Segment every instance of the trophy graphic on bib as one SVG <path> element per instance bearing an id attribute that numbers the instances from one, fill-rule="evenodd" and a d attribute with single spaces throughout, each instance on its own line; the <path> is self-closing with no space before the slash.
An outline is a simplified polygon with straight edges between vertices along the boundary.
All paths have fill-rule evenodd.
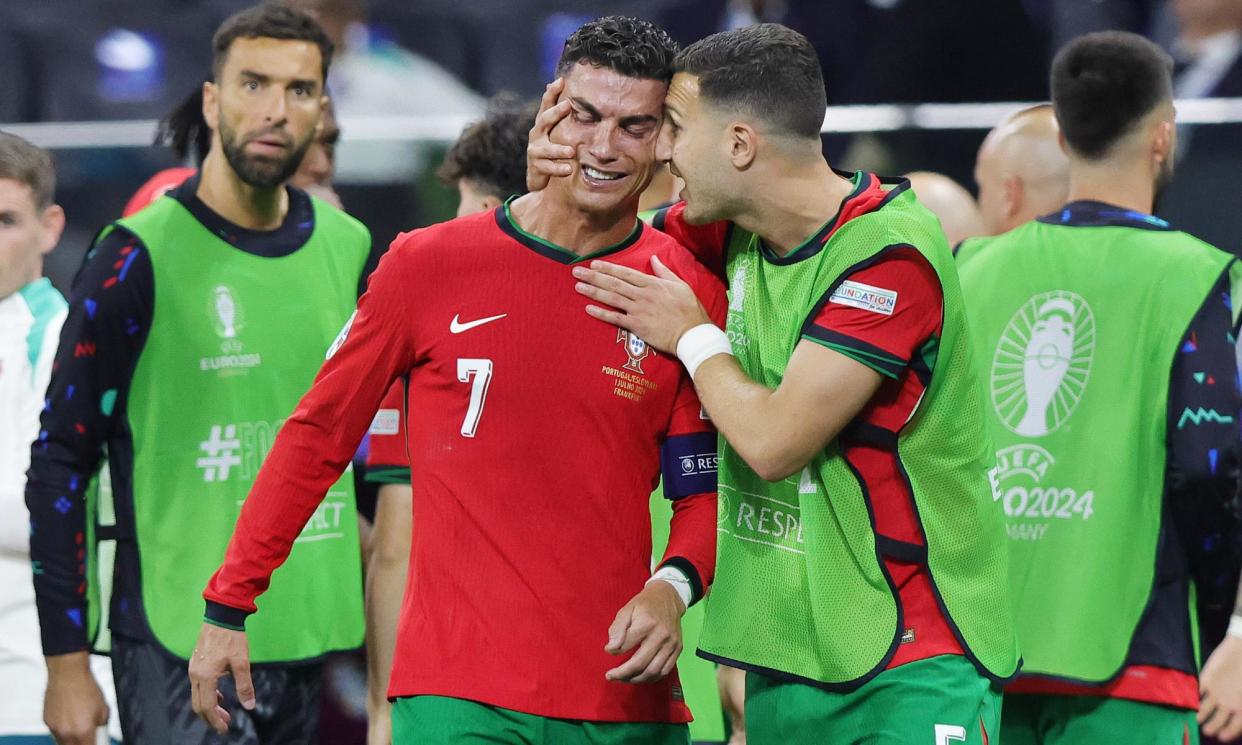
<path id="1" fill-rule="evenodd" d="M 235 338 L 237 334 L 236 327 L 236 306 L 230 290 L 222 285 L 215 288 L 215 309 L 222 328 L 222 336 L 227 339 Z"/>
<path id="2" fill-rule="evenodd" d="M 1020 435 L 1035 436 L 1047 434 L 1049 430 L 1047 418 L 1048 410 L 1069 369 L 1074 347 L 1074 305 L 1067 298 L 1053 298 L 1044 303 L 1038 310 L 1038 315 L 1027 344 L 1023 372 L 1027 409 L 1016 430 Z"/>
<path id="3" fill-rule="evenodd" d="M 1094 315 L 1084 298 L 1070 291 L 1056 290 L 1034 295 L 1017 310 L 998 340 L 991 368 L 991 384 L 992 402 L 1001 421 L 1010 431 L 1025 437 L 1042 437 L 1054 432 L 1065 423 L 1080 402 L 1086 390 L 1094 355 L 1096 329 Z"/>

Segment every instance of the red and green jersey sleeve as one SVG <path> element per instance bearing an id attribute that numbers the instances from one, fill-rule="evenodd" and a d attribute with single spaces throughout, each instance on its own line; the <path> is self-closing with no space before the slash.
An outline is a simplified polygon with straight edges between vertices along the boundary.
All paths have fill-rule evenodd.
<path id="1" fill-rule="evenodd" d="M 665 496 L 674 503 L 668 543 L 661 565 L 675 566 L 687 574 L 692 586 L 692 602 L 700 599 L 712 582 L 715 561 L 717 436 L 688 375 L 683 373 L 668 428 L 666 440 L 661 449 L 661 467 Z M 723 284 L 696 261 L 684 261 L 672 268 L 693 287 L 710 318 L 718 325 L 724 325 L 727 308 Z"/>
<path id="2" fill-rule="evenodd" d="M 905 368 L 913 363 L 925 366 L 925 362 L 919 359 L 923 346 L 938 333 L 942 318 L 942 295 L 938 279 L 931 265 L 914 248 L 898 248 L 883 254 L 881 260 L 848 276 L 834 289 L 804 330 L 803 337 L 853 358 L 892 380 L 898 379 Z"/>
<path id="3" fill-rule="evenodd" d="M 371 483 L 410 484 L 410 470 L 406 442 L 406 384 L 403 377 L 392 384 L 377 411 L 368 431 L 370 440 L 366 464 L 366 480 Z"/>

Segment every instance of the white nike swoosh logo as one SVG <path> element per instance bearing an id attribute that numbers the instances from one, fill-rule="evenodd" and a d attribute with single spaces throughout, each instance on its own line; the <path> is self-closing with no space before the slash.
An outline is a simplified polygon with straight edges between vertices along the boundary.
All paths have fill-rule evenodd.
<path id="1" fill-rule="evenodd" d="M 508 314 L 501 314 L 464 323 L 459 322 L 458 315 L 455 315 L 450 324 L 450 330 L 452 334 L 459 334 L 490 322 L 504 318 Z"/>

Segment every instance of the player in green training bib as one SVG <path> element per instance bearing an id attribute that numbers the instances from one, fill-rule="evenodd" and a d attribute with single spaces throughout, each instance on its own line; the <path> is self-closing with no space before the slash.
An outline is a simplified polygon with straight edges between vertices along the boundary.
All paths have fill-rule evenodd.
<path id="1" fill-rule="evenodd" d="M 193 713 L 185 666 L 196 658 L 195 631 L 204 611 L 199 588 L 220 560 L 259 466 L 354 306 L 370 245 L 369 233 L 357 220 L 285 182 L 296 172 L 320 125 L 331 44 L 312 17 L 274 3 L 240 12 L 226 20 L 216 34 L 213 81 L 204 85 L 203 111 L 213 142 L 200 171 L 147 207 L 102 229 L 77 276 L 42 417 L 43 440 L 33 451 L 26 499 L 32 513 L 31 553 L 49 679 L 44 708 L 60 741 L 85 741 L 75 729 L 99 712 L 85 656 L 101 629 L 111 630 L 111 653 L 123 739 L 133 745 L 200 742 L 285 744 L 316 742 L 323 655 L 357 647 L 363 640 L 361 569 L 353 488 L 348 475 L 330 485 L 323 507 L 302 524 L 297 546 L 280 570 L 284 586 L 264 599 L 265 620 L 248 627 L 254 686 L 233 688 L 211 704 L 232 711 L 230 735 L 218 739 Z M 111 549 L 115 559 L 110 603 L 94 587 Z M 250 696 L 262 703 L 247 710 L 240 704 Z"/>
<path id="2" fill-rule="evenodd" d="M 826 100 L 819 64 L 807 39 L 782 25 L 764 24 L 708 37 L 680 53 L 666 104 L 666 143 L 674 172 L 686 181 L 683 199 L 653 221 L 728 279 L 730 300 L 726 332 L 708 323 L 688 287 L 658 262 L 649 275 L 598 261 L 574 270 L 591 315 L 624 328 L 684 362 L 719 433 L 718 572 L 700 641 L 700 655 L 748 670 L 746 725 L 750 743 L 985 743 L 997 736 L 1001 683 L 1016 673 L 1019 656 L 1009 615 L 1002 517 L 987 483 L 991 452 L 961 294 L 948 245 L 935 217 L 917 201 L 907 181 L 833 171 L 822 156 L 819 134 Z M 532 155 L 562 157 L 538 141 Z"/>
<path id="3" fill-rule="evenodd" d="M 1230 692 L 1239 685 L 1242 641 L 1228 639 L 1198 681 L 1196 591 L 1201 601 L 1233 601 L 1230 571 L 1236 572 L 1234 501 L 1239 468 L 1239 396 L 1235 344 L 1239 271 L 1234 258 L 1151 216 L 1157 195 L 1171 177 L 1176 137 L 1169 58 L 1156 45 L 1133 34 L 1107 33 L 1081 37 L 1058 53 L 1051 73 L 1052 100 L 1070 163 L 1068 204 L 994 238 L 976 239 L 959 259 L 977 360 L 990 395 L 985 411 L 998 452 L 993 494 L 1004 510 L 1010 549 L 1010 587 L 1024 655 L 1023 675 L 1008 687 L 1002 734 L 1007 745 L 1198 743 L 1195 712 L 1203 690 L 1205 730 L 1230 742 L 1242 733 L 1242 701 Z"/>

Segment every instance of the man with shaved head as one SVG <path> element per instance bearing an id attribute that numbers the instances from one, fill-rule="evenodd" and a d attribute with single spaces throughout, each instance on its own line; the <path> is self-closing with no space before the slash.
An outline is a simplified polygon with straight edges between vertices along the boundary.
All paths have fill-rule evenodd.
<path id="1" fill-rule="evenodd" d="M 1015 113 L 1001 121 L 986 137 L 980 148 L 976 163 L 975 176 L 979 191 L 979 206 L 988 235 L 997 235 L 1054 210 L 1066 201 L 1069 181 L 1069 162 L 1058 141 L 1059 129 L 1051 104 L 1042 104 Z"/>
<path id="2" fill-rule="evenodd" d="M 913 190 L 921 202 L 937 216 L 950 246 L 957 247 L 964 239 L 985 234 L 985 225 L 978 206 L 969 192 L 954 180 L 942 174 L 929 171 L 916 171 L 907 175 Z"/>

